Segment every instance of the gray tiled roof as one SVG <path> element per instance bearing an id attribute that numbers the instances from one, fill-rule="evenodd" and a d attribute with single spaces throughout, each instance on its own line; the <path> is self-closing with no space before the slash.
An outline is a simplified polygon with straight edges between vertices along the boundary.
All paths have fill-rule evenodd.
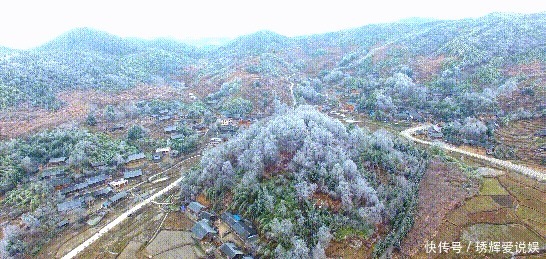
<path id="1" fill-rule="evenodd" d="M 141 169 L 136 169 L 138 170 L 134 170 L 125 172 L 124 171 L 123 178 L 128 179 L 138 177 L 143 175 L 141 174 L 143 174 Z"/>
<path id="2" fill-rule="evenodd" d="M 69 211 L 74 209 L 83 207 L 83 204 L 81 200 L 80 199 L 76 199 L 76 200 L 67 201 L 62 203 L 57 204 L 58 212 L 62 212 Z"/>
<path id="3" fill-rule="evenodd" d="M 88 178 L 87 178 L 86 182 L 90 185 L 91 185 L 103 182 L 104 181 L 106 181 L 107 177 L 105 174 L 102 174 L 95 176 Z"/>
<path id="4" fill-rule="evenodd" d="M 112 203 L 114 203 L 127 196 L 127 192 L 125 191 L 121 191 L 123 192 L 120 192 L 109 198 L 109 201 Z"/>
<path id="5" fill-rule="evenodd" d="M 126 158 L 126 163 L 127 163 L 139 160 L 145 158 L 145 157 L 144 153 L 139 153 L 135 154 L 129 155 L 127 159 Z"/>
<path id="6" fill-rule="evenodd" d="M 194 201 L 195 202 L 190 202 L 188 206 L 187 205 L 187 209 L 196 214 L 198 214 L 201 210 L 205 208 L 206 207 L 198 202 Z"/>
<path id="7" fill-rule="evenodd" d="M 55 158 L 51 158 L 49 159 L 49 163 L 59 163 L 66 162 L 67 158 L 68 157 L 59 157 Z"/>
<path id="8" fill-rule="evenodd" d="M 242 255 L 245 254 L 241 251 L 239 249 L 236 245 L 230 242 L 229 242 L 222 244 L 219 248 L 221 252 L 227 256 L 227 258 L 231 258 L 230 259 L 234 258 L 238 255 Z"/>
<path id="9" fill-rule="evenodd" d="M 206 235 L 211 234 L 217 234 L 217 231 L 213 229 L 210 225 L 208 220 L 204 219 L 198 222 L 193 226 L 191 230 L 193 237 L 199 240 L 202 240 Z"/>

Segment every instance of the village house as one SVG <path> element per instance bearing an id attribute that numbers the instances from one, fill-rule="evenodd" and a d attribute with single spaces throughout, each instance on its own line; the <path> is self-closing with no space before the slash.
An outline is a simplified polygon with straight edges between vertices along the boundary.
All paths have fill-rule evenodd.
<path id="1" fill-rule="evenodd" d="M 65 176 L 66 172 L 65 172 L 64 168 L 54 168 L 52 169 L 47 169 L 42 171 L 41 176 L 42 179 L 49 179 L 49 178 Z"/>
<path id="2" fill-rule="evenodd" d="M 109 185 L 113 188 L 121 188 L 128 184 L 128 180 L 121 178 L 123 179 L 121 179 L 114 181 L 110 182 Z"/>
<path id="3" fill-rule="evenodd" d="M 162 121 L 167 121 L 171 119 L 173 117 L 169 115 L 163 115 L 165 116 L 161 116 L 156 119 L 161 122 Z"/>
<path id="4" fill-rule="evenodd" d="M 123 174 L 123 178 L 127 180 L 139 177 L 143 175 L 143 173 L 141 169 L 136 169 L 138 170 L 133 170 L 124 172 Z"/>
<path id="5" fill-rule="evenodd" d="M 167 109 L 163 109 L 158 112 L 160 115 L 164 115 L 169 114 L 169 110 Z"/>
<path id="6" fill-rule="evenodd" d="M 112 132 L 120 130 L 122 130 L 126 127 L 124 125 L 120 124 L 116 124 L 107 128 L 108 131 Z"/>
<path id="7" fill-rule="evenodd" d="M 106 186 L 108 187 L 104 187 L 93 192 L 93 196 L 96 198 L 99 198 L 107 196 L 113 191 L 112 187 Z"/>
<path id="8" fill-rule="evenodd" d="M 193 238 L 198 240 L 201 241 L 211 242 L 216 234 L 219 233 L 213 228 L 212 228 L 209 221 L 205 219 L 203 219 L 195 223 L 191 230 Z"/>
<path id="9" fill-rule="evenodd" d="M 60 190 L 60 193 L 64 195 L 66 195 L 74 192 L 78 192 L 83 190 L 89 187 L 89 184 L 86 182 L 82 182 L 80 183 L 79 183 L 72 185 Z"/>
<path id="10" fill-rule="evenodd" d="M 154 153 L 152 156 L 152 161 L 157 162 L 161 161 L 162 155 L 161 157 L 161 153 Z"/>
<path id="11" fill-rule="evenodd" d="M 103 183 L 107 181 L 108 178 L 109 180 L 109 176 L 108 176 L 104 174 L 102 174 L 88 178 L 87 179 L 86 181 L 89 186 L 91 186 Z"/>
<path id="12" fill-rule="evenodd" d="M 96 170 L 104 170 L 107 165 L 108 164 L 104 161 L 98 161 L 94 162 L 91 162 L 91 166 Z"/>
<path id="13" fill-rule="evenodd" d="M 244 254 L 234 243 L 228 242 L 227 243 L 223 243 L 219 248 L 220 251 L 226 258 L 231 259 L 242 259 L 244 255 Z"/>
<path id="14" fill-rule="evenodd" d="M 65 219 L 61 220 L 61 221 L 57 223 L 56 227 L 59 229 L 63 228 L 67 226 L 68 226 L 69 222 L 67 219 Z"/>
<path id="15" fill-rule="evenodd" d="M 185 135 L 183 134 L 175 134 L 177 135 L 172 135 L 170 138 L 170 139 L 175 140 L 184 139 L 185 137 Z"/>
<path id="16" fill-rule="evenodd" d="M 436 125 L 431 125 L 427 130 L 427 134 L 430 138 L 435 139 L 439 139 L 443 138 L 442 128 Z"/>
<path id="17" fill-rule="evenodd" d="M 84 204 L 83 203 L 81 199 L 75 199 L 73 200 L 64 202 L 57 204 L 57 211 L 60 212 L 67 212 L 75 209 L 82 208 Z"/>
<path id="18" fill-rule="evenodd" d="M 257 230 L 250 221 L 242 219 L 239 215 L 235 215 L 228 212 L 224 212 L 221 216 L 222 221 L 228 225 L 233 231 L 245 244 L 245 245 L 249 245 L 257 240 L 258 236 L 257 235 Z"/>
<path id="19" fill-rule="evenodd" d="M 138 153 L 136 154 L 129 155 L 125 161 L 125 164 L 129 164 L 136 163 L 140 161 L 141 161 L 147 157 L 143 154 L 145 153 Z"/>
<path id="20" fill-rule="evenodd" d="M 47 166 L 50 167 L 65 165 L 67 164 L 68 158 L 66 157 L 59 157 L 55 158 L 50 158 Z"/>
<path id="21" fill-rule="evenodd" d="M 216 219 L 216 215 L 213 213 L 209 212 L 205 210 L 203 210 L 199 213 L 198 218 L 200 220 L 206 219 L 210 222 L 214 222 Z"/>
<path id="22" fill-rule="evenodd" d="M 191 101 L 192 100 L 197 100 L 197 96 L 194 96 L 196 95 L 190 92 L 188 95 Z"/>
<path id="23" fill-rule="evenodd" d="M 164 148 L 157 148 L 155 152 L 155 153 L 159 153 L 165 155 L 171 152 L 171 148 L 170 147 L 166 147 Z"/>
<path id="24" fill-rule="evenodd" d="M 220 120 L 220 124 L 221 126 L 225 126 L 234 125 L 234 121 L 233 118 L 225 118 Z"/>
<path id="25" fill-rule="evenodd" d="M 537 131 L 534 135 L 538 137 L 546 137 L 546 129 L 542 129 L 538 131 Z"/>
<path id="26" fill-rule="evenodd" d="M 164 128 L 164 132 L 167 134 L 169 134 L 177 132 L 177 126 L 173 125 L 172 126 L 168 126 Z"/>
<path id="27" fill-rule="evenodd" d="M 71 177 L 63 177 L 61 178 L 50 179 L 49 184 L 54 187 L 55 190 L 60 190 L 67 187 L 73 182 Z"/>
<path id="28" fill-rule="evenodd" d="M 124 198 L 128 195 L 126 191 L 123 191 L 116 194 L 111 197 L 106 201 L 102 204 L 103 209 L 104 208 L 108 208 L 112 206 L 119 201 Z"/>
<path id="29" fill-rule="evenodd" d="M 186 213 L 189 218 L 194 221 L 197 221 L 199 217 L 199 213 L 206 208 L 205 206 L 198 202 L 194 201 L 192 202 L 190 202 L 186 208 Z"/>

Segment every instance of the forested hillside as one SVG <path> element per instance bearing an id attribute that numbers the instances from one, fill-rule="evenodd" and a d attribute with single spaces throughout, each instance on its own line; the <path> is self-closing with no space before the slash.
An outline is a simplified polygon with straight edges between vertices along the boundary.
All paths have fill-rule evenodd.
<path id="1" fill-rule="evenodd" d="M 451 21 L 415 19 L 394 23 L 374 25 L 338 32 L 290 38 L 268 31 L 263 31 L 237 38 L 222 46 L 199 49 L 171 40 L 148 41 L 123 38 L 85 28 L 73 30 L 38 48 L 24 51 L 3 49 L 0 61 L 0 85 L 14 88 L 1 93 L 0 107 L 4 108 L 25 102 L 37 106 L 56 109 L 63 105 L 54 97 L 58 90 L 92 88 L 113 90 L 131 87 L 137 84 L 192 86 L 204 97 L 217 90 L 225 82 L 241 79 L 243 91 L 237 96 L 253 101 L 254 105 L 264 102 L 271 103 L 275 94 L 287 103 L 290 99 L 285 95 L 289 80 L 303 86 L 312 81 L 316 92 L 347 91 L 353 93 L 344 100 L 356 104 L 360 110 L 381 119 L 392 117 L 396 113 L 419 109 L 437 119 L 457 117 L 462 119 L 486 113 L 494 113 L 507 118 L 526 116 L 524 112 L 541 113 L 545 102 L 540 98 L 544 93 L 543 85 L 546 56 L 545 40 L 546 14 L 523 15 L 492 14 L 482 18 Z M 520 103 L 524 110 L 517 110 L 513 102 Z M 306 100 L 312 99 L 307 88 Z M 262 89 L 259 96 L 254 88 Z M 529 97 L 522 100 L 516 96 Z"/>
<path id="2" fill-rule="evenodd" d="M 354 234 L 366 238 L 372 236 L 380 225 L 390 229 L 390 233 L 375 249 L 376 256 L 382 254 L 385 248 L 398 245 L 412 225 L 418 183 L 427 165 L 427 155 L 413 147 L 408 143 L 384 131 L 371 132 L 357 127 L 348 127 L 308 106 L 302 106 L 294 110 L 286 108 L 267 120 L 257 123 L 228 142 L 205 153 L 199 168 L 186 175 L 181 186 L 181 198 L 191 200 L 203 192 L 212 203 L 212 208 L 217 212 L 227 210 L 239 213 L 259 223 L 258 229 L 267 242 L 259 244 L 258 253 L 275 258 L 307 258 L 311 254 L 320 259 L 334 232 L 338 238 Z"/>
<path id="3" fill-rule="evenodd" d="M 33 106 L 37 106 L 49 109 L 58 109 L 63 105 L 56 97 L 56 93 L 63 90 L 78 89 L 102 89 L 106 91 L 130 88 L 138 84 L 145 84 L 158 85 L 169 84 L 178 85 L 175 79 L 179 74 L 183 67 L 191 63 L 196 54 L 193 48 L 172 40 L 161 40 L 148 41 L 137 39 L 125 39 L 102 32 L 86 28 L 82 28 L 65 33 L 54 40 L 35 49 L 6 51 L 0 58 L 0 87 L 11 89 L 0 93 L 0 108 L 4 108 L 25 102 Z"/>

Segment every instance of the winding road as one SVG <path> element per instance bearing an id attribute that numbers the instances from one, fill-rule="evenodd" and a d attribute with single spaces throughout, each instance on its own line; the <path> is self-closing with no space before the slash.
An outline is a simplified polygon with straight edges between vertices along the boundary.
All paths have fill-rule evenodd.
<path id="1" fill-rule="evenodd" d="M 537 180 L 540 182 L 546 182 L 546 172 L 540 171 L 527 167 L 521 165 L 515 164 L 509 161 L 502 160 L 478 154 L 467 151 L 439 141 L 432 142 L 419 139 L 413 136 L 416 132 L 420 130 L 424 130 L 431 126 L 431 123 L 422 125 L 407 129 L 401 132 L 400 131 L 400 135 L 414 142 L 423 144 L 428 145 L 435 145 L 444 150 L 457 153 L 481 160 L 504 168 L 527 176 Z"/>
<path id="2" fill-rule="evenodd" d="M 163 189 L 157 192 L 150 197 L 143 201 L 132 207 L 109 223 L 88 239 L 62 257 L 62 259 L 68 259 L 73 258 L 96 241 L 102 236 L 114 228 L 128 218 L 131 214 L 135 213 L 140 209 L 153 201 L 171 190 L 178 185 L 184 179 L 184 175 Z M 187 158 L 178 163 L 165 171 L 169 170 L 178 165 L 191 159 L 198 158 L 200 154 Z"/>

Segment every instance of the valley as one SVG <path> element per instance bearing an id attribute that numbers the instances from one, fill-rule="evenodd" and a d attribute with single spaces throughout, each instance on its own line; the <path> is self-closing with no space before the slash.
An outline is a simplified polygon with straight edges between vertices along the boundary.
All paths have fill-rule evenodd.
<path id="1" fill-rule="evenodd" d="M 88 28 L 74 29 L 37 48 L 25 50 L 2 49 L 0 53 L 0 252 L 1 258 L 511 258 L 540 258 L 546 255 L 546 83 L 545 14 L 506 15 L 495 13 L 483 17 L 459 20 L 424 20 L 378 24 L 323 34 L 289 37 L 264 30 L 202 49 L 172 40 L 151 40 L 124 38 Z"/>

